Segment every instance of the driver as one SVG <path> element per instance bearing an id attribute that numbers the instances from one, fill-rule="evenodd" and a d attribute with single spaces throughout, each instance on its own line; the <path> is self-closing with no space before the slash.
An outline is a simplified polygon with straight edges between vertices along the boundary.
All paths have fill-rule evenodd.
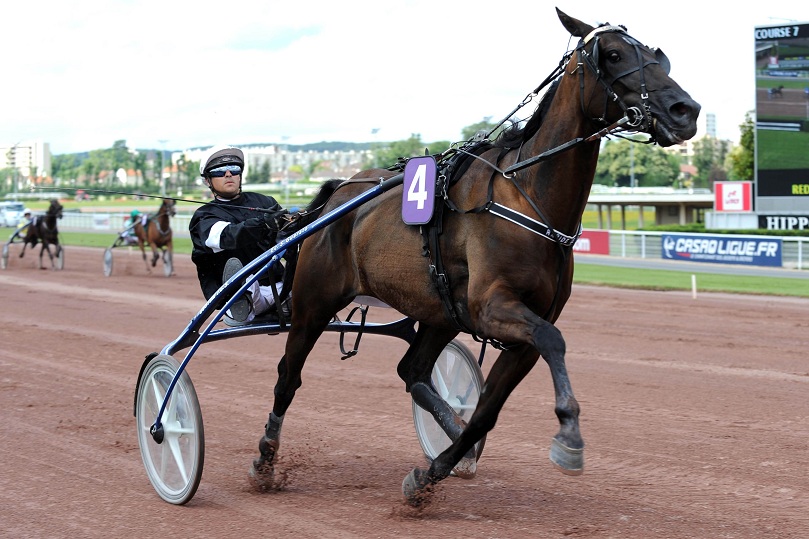
<path id="1" fill-rule="evenodd" d="M 32 211 L 28 208 L 24 208 L 23 215 L 24 219 L 19 220 L 17 227 L 17 231 L 20 232 L 21 230 L 32 222 Z"/>
<path id="2" fill-rule="evenodd" d="M 212 148 L 204 155 L 200 163 L 200 172 L 203 182 L 212 192 L 214 200 L 200 207 L 195 211 L 189 224 L 189 229 L 193 245 L 192 257 L 203 294 L 208 301 L 223 284 L 246 265 L 275 245 L 281 217 L 288 213 L 273 197 L 254 192 L 242 192 L 242 184 L 246 171 L 244 152 L 236 147 L 220 145 Z M 272 285 L 280 292 L 282 268 L 278 268 L 275 274 L 271 271 L 260 278 L 232 305 L 225 321 L 233 325 L 251 321 L 255 316 L 266 313 L 274 307 L 275 301 Z M 285 301 L 281 311 L 288 317 L 288 309 Z"/>
<path id="3" fill-rule="evenodd" d="M 128 245 L 136 244 L 138 240 L 134 230 L 137 221 L 141 214 L 138 209 L 133 209 L 130 213 L 128 218 L 124 222 L 124 229 L 120 235 Z"/>

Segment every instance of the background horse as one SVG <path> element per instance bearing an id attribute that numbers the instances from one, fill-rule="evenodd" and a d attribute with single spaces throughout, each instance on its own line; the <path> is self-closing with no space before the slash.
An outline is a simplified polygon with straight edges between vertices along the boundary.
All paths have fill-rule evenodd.
<path id="1" fill-rule="evenodd" d="M 249 475 L 260 489 L 272 487 L 275 457 L 280 445 L 281 424 L 299 386 L 304 362 L 333 315 L 359 295 L 374 296 L 418 322 L 417 335 L 396 369 L 415 402 L 431 413 L 453 442 L 425 469 L 414 468 L 404 479 L 402 490 L 408 503 L 416 505 L 427 498 L 434 485 L 452 473 L 465 479 L 475 476 L 474 444 L 492 430 L 507 398 L 542 356 L 550 369 L 555 393 L 555 411 L 561 428 L 550 442 L 550 461 L 565 473 L 578 476 L 584 469 L 584 444 L 579 425 L 580 406 L 574 396 L 565 363 L 566 342 L 554 324 L 572 292 L 573 252 L 595 173 L 601 136 L 618 131 L 646 132 L 660 146 L 679 144 L 695 135 L 700 107 L 668 74 L 669 61 L 661 51 L 648 48 L 629 35 L 624 27 L 605 25 L 595 28 L 556 10 L 564 27 L 580 40 L 545 81 L 553 81 L 527 123 L 518 122 L 494 141 L 468 142 L 458 151 L 448 150 L 438 158 L 439 177 L 448 177 L 436 190 L 436 209 L 432 221 L 418 228 L 402 222 L 402 186 L 393 188 L 307 238 L 302 245 L 292 289 L 292 321 L 274 392 L 274 404 Z M 466 425 L 432 387 L 430 377 L 438 354 L 462 330 L 494 344 L 502 350 L 490 370 L 475 411 Z M 350 181 L 333 195 L 324 213 L 368 188 L 370 184 Z M 372 170 L 359 173 L 356 178 L 378 179 L 394 176 L 393 170 Z"/>
<path id="2" fill-rule="evenodd" d="M 768 89 L 768 99 L 771 99 L 775 97 L 783 97 L 783 91 L 784 87 L 785 86 L 781 85 L 780 86 L 774 87 Z"/>
<path id="3" fill-rule="evenodd" d="M 172 231 L 170 225 L 170 218 L 176 214 L 175 199 L 165 198 L 156 214 L 148 216 L 145 225 L 139 219 L 133 228 L 138 240 L 138 245 L 142 253 L 142 257 L 148 273 L 152 273 L 147 257 L 145 246 L 149 246 L 152 252 L 151 267 L 155 267 L 158 259 L 163 256 L 165 264 L 168 258 L 170 265 L 173 254 Z"/>
<path id="4" fill-rule="evenodd" d="M 23 249 L 18 257 L 23 258 L 27 246 L 30 245 L 32 249 L 36 246 L 39 241 L 42 244 L 39 256 L 39 269 L 46 269 L 43 264 L 43 253 L 47 251 L 53 269 L 57 269 L 56 261 L 61 254 L 62 248 L 59 242 L 58 235 L 57 220 L 62 218 L 63 212 L 63 207 L 57 199 L 51 199 L 49 208 L 44 216 L 35 216 L 27 228 L 25 236 L 23 240 Z M 54 252 L 51 252 L 51 245 L 55 246 Z"/>

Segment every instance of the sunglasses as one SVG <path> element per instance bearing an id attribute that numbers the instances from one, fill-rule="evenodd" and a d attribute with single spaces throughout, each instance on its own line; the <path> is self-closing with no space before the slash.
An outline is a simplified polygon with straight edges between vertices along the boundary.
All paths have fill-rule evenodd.
<path id="1" fill-rule="evenodd" d="M 242 172 L 242 168 L 237 165 L 227 165 L 211 169 L 208 173 L 209 176 L 215 178 L 220 178 L 225 176 L 227 172 L 230 172 L 232 176 L 240 175 Z"/>

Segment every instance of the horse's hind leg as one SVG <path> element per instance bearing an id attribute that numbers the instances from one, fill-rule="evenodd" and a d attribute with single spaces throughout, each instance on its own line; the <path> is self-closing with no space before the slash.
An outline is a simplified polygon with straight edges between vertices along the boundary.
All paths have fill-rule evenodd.
<path id="1" fill-rule="evenodd" d="M 256 487 L 261 490 L 270 490 L 277 487 L 274 478 L 275 459 L 280 446 L 281 429 L 285 414 L 293 399 L 296 391 L 302 384 L 301 373 L 308 355 L 332 317 L 331 311 L 320 310 L 316 314 L 315 309 L 304 309 L 294 302 L 298 299 L 293 293 L 293 315 L 284 355 L 278 365 L 278 380 L 275 386 L 273 409 L 265 426 L 265 431 L 259 443 L 259 457 L 254 460 L 249 474 Z"/>
<path id="2" fill-rule="evenodd" d="M 433 386 L 431 376 L 436 359 L 444 348 L 458 332 L 454 330 L 443 330 L 420 324 L 416 337 L 397 367 L 397 372 L 405 383 L 406 389 L 411 395 L 414 402 L 431 414 L 436 422 L 452 441 L 460 436 L 465 424 L 452 407 L 441 397 Z M 477 456 L 474 447 L 453 467 L 457 476 L 466 479 L 475 477 Z"/>
<path id="3" fill-rule="evenodd" d="M 44 270 L 46 269 L 43 263 L 43 256 L 46 250 L 51 261 L 52 267 L 55 268 L 55 265 L 53 261 L 53 256 L 47 243 L 43 241 L 39 256 L 39 269 Z"/>
<path id="4" fill-rule="evenodd" d="M 142 258 L 144 262 L 147 273 L 151 274 L 151 269 L 148 262 L 147 256 L 143 242 L 139 240 L 139 241 L 138 245 L 142 253 Z"/>

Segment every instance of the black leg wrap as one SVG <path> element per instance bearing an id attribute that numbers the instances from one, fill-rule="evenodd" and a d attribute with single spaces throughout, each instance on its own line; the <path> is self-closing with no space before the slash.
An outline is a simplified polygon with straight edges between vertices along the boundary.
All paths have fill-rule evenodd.
<path id="1" fill-rule="evenodd" d="M 262 491 L 277 489 L 278 485 L 275 481 L 275 472 L 274 468 L 276 455 L 280 445 L 280 433 L 283 417 L 278 417 L 271 413 L 265 428 L 265 433 L 259 442 L 259 446 L 260 456 L 254 460 L 249 471 L 250 479 L 257 488 Z"/>
<path id="2" fill-rule="evenodd" d="M 461 434 L 464 427 L 460 419 L 454 411 L 435 391 L 431 386 L 421 382 L 416 382 L 411 388 L 411 395 L 414 401 L 425 410 L 429 411 L 451 440 L 456 441 Z"/>
<path id="3" fill-rule="evenodd" d="M 280 438 L 280 432 L 284 417 L 284 416 L 279 417 L 275 416 L 275 414 L 271 412 L 269 415 L 268 421 L 265 427 L 265 436 L 272 439 L 276 439 Z"/>

